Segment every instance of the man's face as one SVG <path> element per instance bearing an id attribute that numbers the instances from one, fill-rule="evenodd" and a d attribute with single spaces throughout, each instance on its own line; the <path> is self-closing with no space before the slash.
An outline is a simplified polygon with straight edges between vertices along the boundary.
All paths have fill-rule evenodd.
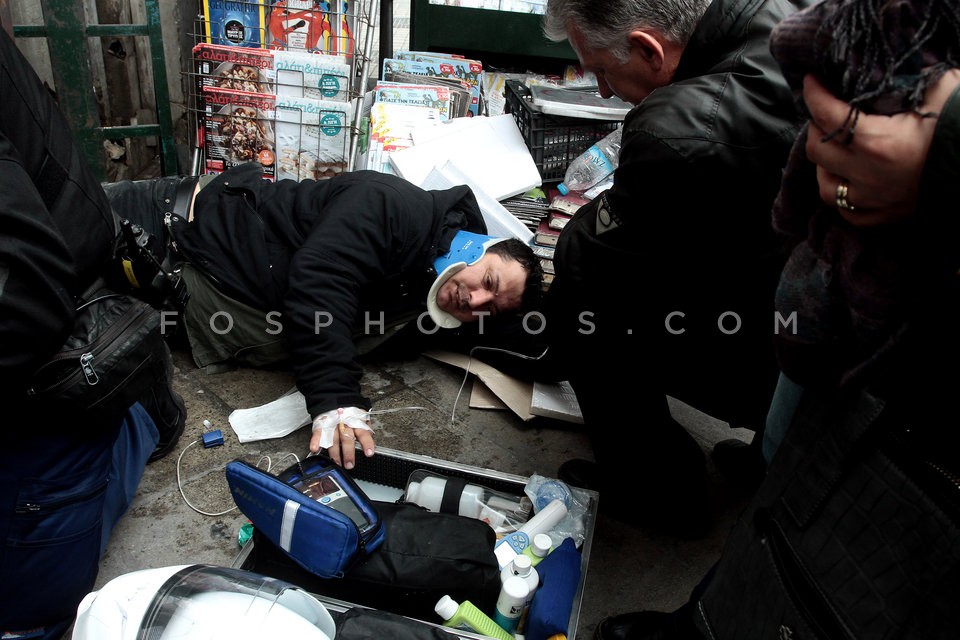
<path id="1" fill-rule="evenodd" d="M 527 272 L 519 262 L 487 252 L 480 260 L 456 273 L 443 284 L 438 291 L 436 301 L 440 308 L 465 323 L 478 321 L 479 317 L 475 312 L 485 312 L 490 315 L 483 317 L 493 317 L 499 314 L 514 311 L 520 307 L 526 280 Z"/>
<path id="2" fill-rule="evenodd" d="M 656 74 L 641 54 L 638 46 L 632 42 L 627 62 L 621 62 L 606 49 L 594 49 L 587 45 L 579 28 L 575 25 L 571 24 L 567 31 L 570 44 L 577 55 L 584 71 L 594 73 L 597 79 L 599 94 L 605 98 L 616 96 L 626 102 L 636 105 L 649 95 L 653 90 L 664 84 L 663 79 Z"/>

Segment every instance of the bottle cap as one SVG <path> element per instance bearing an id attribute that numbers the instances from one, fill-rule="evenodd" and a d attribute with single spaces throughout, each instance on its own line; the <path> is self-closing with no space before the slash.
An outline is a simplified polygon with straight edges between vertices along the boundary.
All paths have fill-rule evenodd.
<path id="1" fill-rule="evenodd" d="M 437 603 L 435 606 L 435 612 L 445 620 L 451 619 L 456 613 L 459 607 L 459 605 L 448 595 L 444 595 Z"/>
<path id="2" fill-rule="evenodd" d="M 567 195 L 569 191 L 568 187 L 562 182 L 557 185 L 557 188 L 561 195 Z"/>
<path id="3" fill-rule="evenodd" d="M 529 572 L 532 566 L 532 560 L 526 555 L 521 554 L 512 560 L 515 575 L 526 576 Z"/>
<path id="4" fill-rule="evenodd" d="M 553 545 L 552 539 L 547 533 L 538 533 L 533 538 L 531 546 L 531 552 L 539 557 L 545 557 L 549 552 Z"/>
<path id="5" fill-rule="evenodd" d="M 530 586 L 524 578 L 517 576 L 512 576 L 503 582 L 501 594 L 517 600 L 521 600 L 527 597 L 530 591 Z"/>

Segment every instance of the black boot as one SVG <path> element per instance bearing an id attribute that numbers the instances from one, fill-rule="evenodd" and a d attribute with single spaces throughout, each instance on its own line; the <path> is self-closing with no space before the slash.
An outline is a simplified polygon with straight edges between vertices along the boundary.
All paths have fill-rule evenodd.
<path id="1" fill-rule="evenodd" d="M 159 432 L 159 440 L 156 448 L 147 462 L 156 461 L 168 454 L 177 444 L 185 428 L 186 408 L 182 397 L 172 389 L 173 363 L 169 349 L 163 344 L 163 352 L 161 357 L 153 363 L 155 375 L 155 383 L 139 400 L 154 422 Z"/>

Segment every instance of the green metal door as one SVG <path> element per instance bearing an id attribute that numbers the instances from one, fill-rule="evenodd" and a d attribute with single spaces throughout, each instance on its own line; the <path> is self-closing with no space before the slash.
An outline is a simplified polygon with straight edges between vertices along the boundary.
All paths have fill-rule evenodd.
<path id="1" fill-rule="evenodd" d="M 44 26 L 13 25 L 14 37 L 46 37 L 48 42 L 52 71 L 61 109 L 74 129 L 76 138 L 91 167 L 102 180 L 105 176 L 103 141 L 156 136 L 159 141 L 161 170 L 164 175 L 178 174 L 177 159 L 163 46 L 159 8 L 159 0 L 145 0 L 146 22 L 141 24 L 87 24 L 82 1 L 74 0 L 41 0 Z M 156 124 L 116 126 L 102 126 L 93 84 L 87 37 L 143 36 L 148 38 L 156 101 Z"/>

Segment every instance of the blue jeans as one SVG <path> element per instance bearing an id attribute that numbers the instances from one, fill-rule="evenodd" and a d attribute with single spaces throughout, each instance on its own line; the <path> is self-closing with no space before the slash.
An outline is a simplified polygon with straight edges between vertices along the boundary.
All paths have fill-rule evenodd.
<path id="1" fill-rule="evenodd" d="M 60 425 L 10 423 L 9 428 L 21 434 L 14 440 L 0 443 L 0 578 L 0 637 L 6 632 L 28 632 L 18 637 L 58 640 L 75 618 L 78 603 L 94 586 L 101 557 L 112 530 L 131 503 L 147 461 L 159 439 L 158 430 L 140 403 L 133 405 L 114 425 L 86 424 L 71 416 L 64 416 Z"/>

